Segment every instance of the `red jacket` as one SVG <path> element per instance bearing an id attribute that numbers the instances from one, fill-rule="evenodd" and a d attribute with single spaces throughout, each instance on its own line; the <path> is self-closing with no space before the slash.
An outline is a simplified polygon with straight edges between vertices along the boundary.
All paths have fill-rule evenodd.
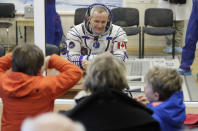
<path id="1" fill-rule="evenodd" d="M 6 70 L 11 68 L 11 64 L 12 56 L 11 54 L 0 58 L 0 96 L 2 99 L 3 105 L 2 120 L 1 127 L 1 131 L 20 131 L 20 127 L 23 120 L 27 117 L 35 116 L 45 112 L 53 111 L 54 107 L 54 100 L 65 93 L 67 91 L 79 81 L 82 75 L 82 70 L 67 60 L 62 58 L 57 55 L 51 55 L 49 62 L 49 68 L 54 68 L 60 72 L 60 74 L 53 76 L 41 76 L 43 75 L 32 76 L 19 72 L 10 72 L 6 73 Z"/>

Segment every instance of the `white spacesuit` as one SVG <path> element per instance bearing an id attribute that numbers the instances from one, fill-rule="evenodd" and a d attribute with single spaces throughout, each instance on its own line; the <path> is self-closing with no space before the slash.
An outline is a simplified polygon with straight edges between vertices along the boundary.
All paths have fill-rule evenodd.
<path id="1" fill-rule="evenodd" d="M 84 22 L 72 28 L 67 34 L 67 41 L 66 39 L 68 53 L 67 54 L 67 59 L 74 63 L 82 68 L 81 60 L 85 60 L 89 61 L 97 55 L 105 52 L 109 52 L 111 53 L 120 59 L 120 60 L 125 61 L 126 57 L 127 57 L 126 53 L 127 45 L 127 37 L 125 31 L 120 27 L 116 25 L 111 24 L 111 16 L 110 16 L 109 16 L 109 20 L 106 27 L 104 32 L 102 34 L 98 35 L 93 31 L 90 24 L 88 20 L 85 19 Z M 109 14 L 110 15 L 111 15 L 111 14 L 108 8 Z"/>

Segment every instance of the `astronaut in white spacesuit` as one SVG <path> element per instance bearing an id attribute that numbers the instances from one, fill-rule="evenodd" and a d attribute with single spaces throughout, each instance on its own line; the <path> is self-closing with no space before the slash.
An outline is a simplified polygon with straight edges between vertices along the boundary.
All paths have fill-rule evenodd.
<path id="1" fill-rule="evenodd" d="M 112 54 L 117 57 L 124 62 L 127 57 L 126 51 L 127 45 L 127 37 L 125 31 L 120 27 L 112 24 L 112 16 L 110 11 L 105 5 L 99 4 L 94 4 L 90 6 L 89 6 L 85 15 L 85 17 L 84 22 L 72 28 L 67 34 L 66 40 L 68 53 L 67 54 L 67 59 L 69 60 L 78 66 L 85 69 L 87 65 L 88 61 L 92 59 L 99 54 L 105 53 L 106 54 Z"/>

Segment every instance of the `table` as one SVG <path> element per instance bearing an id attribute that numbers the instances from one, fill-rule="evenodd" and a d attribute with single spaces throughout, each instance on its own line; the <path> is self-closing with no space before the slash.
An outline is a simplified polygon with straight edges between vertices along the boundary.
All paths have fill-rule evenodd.
<path id="1" fill-rule="evenodd" d="M 16 45 L 18 45 L 18 27 L 23 26 L 24 28 L 24 41 L 26 44 L 26 31 L 27 27 L 33 27 L 34 25 L 34 19 L 20 18 L 21 19 L 16 19 Z"/>

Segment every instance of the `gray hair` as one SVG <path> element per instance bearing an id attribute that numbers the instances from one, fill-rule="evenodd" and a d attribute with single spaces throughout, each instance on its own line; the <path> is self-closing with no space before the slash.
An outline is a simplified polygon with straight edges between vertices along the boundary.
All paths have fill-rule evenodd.
<path id="1" fill-rule="evenodd" d="M 85 131 L 85 129 L 82 124 L 73 121 L 67 117 L 57 113 L 49 112 L 47 113 L 41 114 L 41 115 L 35 118 L 29 118 L 25 119 L 25 120 L 22 124 L 21 131 Z"/>
<path id="2" fill-rule="evenodd" d="M 108 15 L 108 9 L 101 5 L 95 5 L 97 6 L 93 6 L 90 11 L 90 16 L 92 17 L 94 12 L 97 11 L 99 13 L 101 13 L 106 12 Z"/>
<path id="3" fill-rule="evenodd" d="M 126 76 L 126 68 L 124 63 L 117 58 L 112 55 L 109 55 L 103 54 L 98 56 L 93 59 L 88 67 L 87 72 L 86 79 L 85 77 L 84 87 L 86 91 L 89 91 L 94 92 L 102 88 L 113 88 L 121 91 L 123 89 L 127 87 L 128 85 L 127 79 Z"/>

